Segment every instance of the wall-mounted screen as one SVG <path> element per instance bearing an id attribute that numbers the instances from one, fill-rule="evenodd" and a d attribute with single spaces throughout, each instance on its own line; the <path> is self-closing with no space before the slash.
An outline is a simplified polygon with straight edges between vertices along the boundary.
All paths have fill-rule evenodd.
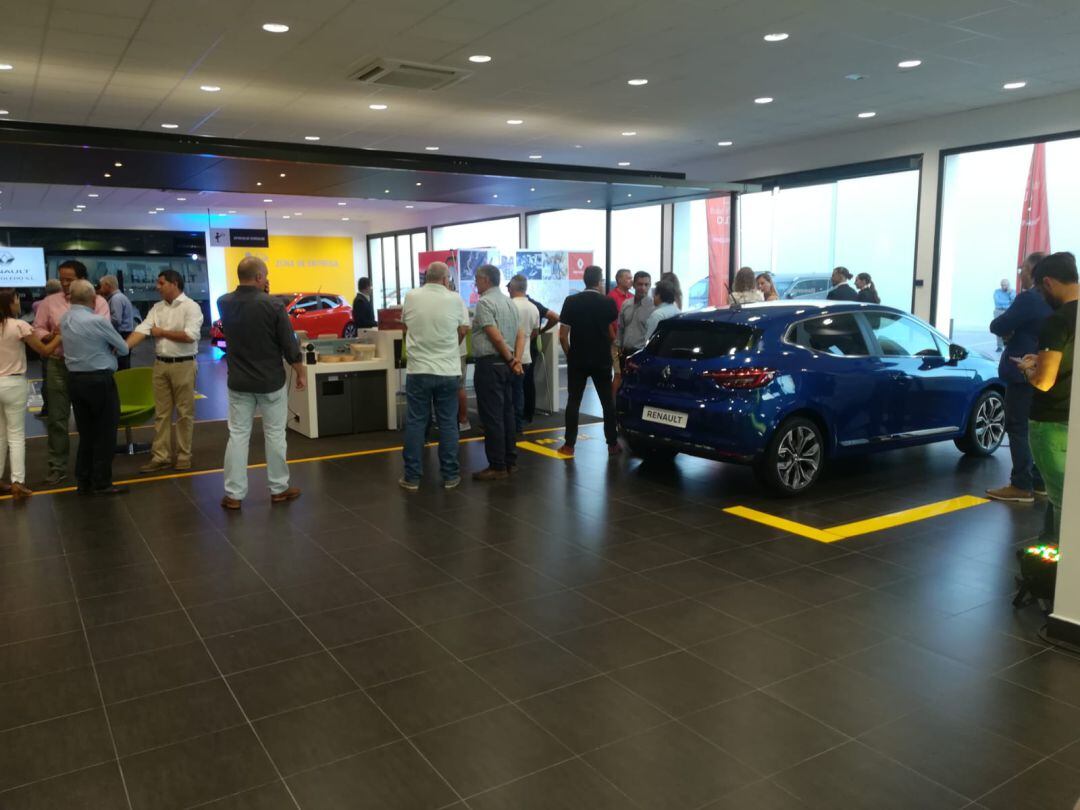
<path id="1" fill-rule="evenodd" d="M 44 251 L 42 247 L 0 247 L 0 288 L 7 287 L 44 287 L 46 279 L 46 273 Z"/>

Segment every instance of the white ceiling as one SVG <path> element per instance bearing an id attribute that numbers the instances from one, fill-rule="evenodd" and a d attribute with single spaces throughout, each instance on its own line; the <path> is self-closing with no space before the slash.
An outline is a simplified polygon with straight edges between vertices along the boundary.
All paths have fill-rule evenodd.
<path id="1" fill-rule="evenodd" d="M 674 169 L 717 153 L 716 140 L 733 139 L 735 151 L 825 133 L 872 127 L 1080 88 L 1080 2 L 1073 0 L 182 0 L 0 0 L 0 60 L 16 67 L 0 74 L 0 103 L 12 119 L 157 131 L 164 122 L 180 124 L 177 133 L 302 142 L 305 135 L 320 135 L 322 145 L 418 151 L 437 144 L 443 153 L 520 160 L 542 153 L 545 161 L 611 166 L 625 159 L 635 168 Z M 377 56 L 470 68 L 472 77 L 438 92 L 378 89 L 346 80 L 352 70 Z M 289 23 L 291 32 L 275 36 L 260 29 L 266 21 Z M 775 30 L 792 34 L 784 43 L 766 44 L 761 36 Z M 923 59 L 917 70 L 900 72 L 895 65 L 901 59 Z M 466 58 L 477 52 L 494 57 L 488 65 L 471 65 Z M 1027 80 L 1023 90 L 1002 91 L 1004 81 Z M 646 87 L 631 88 L 625 82 L 638 76 L 650 79 Z M 860 122 L 857 112 L 875 110 L 878 117 Z M 763 94 L 777 99 L 769 106 L 752 103 Z M 221 85 L 219 93 L 202 92 L 201 84 Z M 384 112 L 367 109 L 375 101 L 390 105 Z M 506 126 L 507 118 L 525 119 L 522 126 Z M 860 82 L 843 78 L 851 73 L 866 74 Z"/>

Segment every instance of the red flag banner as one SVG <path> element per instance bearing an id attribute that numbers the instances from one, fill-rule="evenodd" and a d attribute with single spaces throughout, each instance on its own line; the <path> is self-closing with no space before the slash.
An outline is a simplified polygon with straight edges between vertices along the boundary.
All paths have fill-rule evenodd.
<path id="1" fill-rule="evenodd" d="M 726 306 L 728 302 L 728 288 L 730 281 L 731 202 L 730 195 L 705 200 L 708 221 L 709 271 L 708 304 L 715 307 Z"/>
<path id="2" fill-rule="evenodd" d="M 1017 267 L 1021 266 L 1027 256 L 1036 251 L 1050 253 L 1050 241 L 1046 179 L 1045 143 L 1036 143 L 1033 149 L 1022 212 Z"/>

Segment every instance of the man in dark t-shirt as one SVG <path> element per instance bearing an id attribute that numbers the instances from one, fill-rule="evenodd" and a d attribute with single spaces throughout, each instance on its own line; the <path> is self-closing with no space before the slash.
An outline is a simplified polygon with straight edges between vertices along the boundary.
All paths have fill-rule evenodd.
<path id="1" fill-rule="evenodd" d="M 612 390 L 611 325 L 619 316 L 613 299 L 603 294 L 603 269 L 590 265 L 584 272 L 585 290 L 565 299 L 560 317 L 560 341 L 568 362 L 568 401 L 566 411 L 565 443 L 559 452 L 569 456 L 573 455 L 577 437 L 580 405 L 588 380 L 592 380 L 603 411 L 605 436 L 610 456 L 619 453 Z"/>
<path id="2" fill-rule="evenodd" d="M 1070 252 L 1053 253 L 1038 263 L 1033 274 L 1035 286 L 1040 289 L 1055 312 L 1043 323 L 1038 342 L 1039 354 L 1029 354 L 1015 362 L 1035 390 L 1030 412 L 1029 439 L 1034 459 L 1046 485 L 1048 498 L 1054 510 L 1055 536 L 1059 536 L 1068 438 L 1068 425 L 1077 318 L 1077 302 L 1080 286 L 1075 258 Z"/>

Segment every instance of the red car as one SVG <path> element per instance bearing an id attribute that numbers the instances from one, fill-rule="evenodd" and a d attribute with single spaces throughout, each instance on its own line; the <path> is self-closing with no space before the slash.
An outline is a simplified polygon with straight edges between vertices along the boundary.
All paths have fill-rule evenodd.
<path id="1" fill-rule="evenodd" d="M 276 294 L 272 295 L 284 304 L 294 330 L 306 332 L 311 339 L 327 335 L 345 338 L 354 337 L 358 331 L 353 321 L 352 310 L 343 298 L 337 295 L 324 293 L 292 293 Z M 210 331 L 210 345 L 225 350 L 226 340 L 220 319 L 212 324 Z"/>

